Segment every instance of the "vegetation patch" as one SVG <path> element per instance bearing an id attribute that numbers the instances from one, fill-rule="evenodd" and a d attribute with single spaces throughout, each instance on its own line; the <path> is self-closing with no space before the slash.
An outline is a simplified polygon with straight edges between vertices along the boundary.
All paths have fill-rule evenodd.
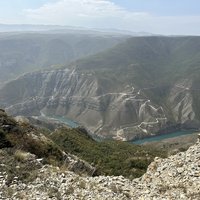
<path id="1" fill-rule="evenodd" d="M 115 141 L 99 142 L 95 141 L 89 134 L 82 133 L 78 128 L 70 129 L 64 128 L 60 128 L 52 133 L 49 137 L 59 146 L 65 151 L 78 156 L 80 158 L 87 161 L 89 163 L 94 163 L 97 168 L 97 175 L 122 175 L 128 178 L 132 179 L 136 177 L 139 177 L 144 174 L 148 166 L 155 156 L 163 157 L 163 155 L 158 151 L 151 150 L 141 147 L 137 145 L 119 141 Z"/>
<path id="2" fill-rule="evenodd" d="M 28 182 L 35 180 L 37 176 L 37 171 L 41 166 L 35 159 L 34 155 L 29 154 L 29 159 L 22 154 L 24 154 L 13 148 L 9 148 L 7 149 L 3 149 L 0 153 L 0 155 L 1 171 L 4 171 L 8 175 L 7 180 L 7 184 L 9 185 L 14 179 L 14 177 L 18 179 L 16 180 L 20 180 L 25 183 Z"/>
<path id="3" fill-rule="evenodd" d="M 34 126 L 30 124 L 25 122 L 17 123 L 11 116 L 7 115 L 3 109 L 0 109 L 0 157 L 1 171 L 5 171 L 8 176 L 7 179 L 7 184 L 10 184 L 13 180 L 14 176 L 15 177 L 23 182 L 27 182 L 35 180 L 37 176 L 37 170 L 41 167 L 41 163 L 39 163 L 35 158 L 43 158 L 43 163 L 50 164 L 54 164 L 57 166 L 63 165 L 64 161 L 63 155 L 61 150 L 55 143 L 38 132 L 38 131 Z"/>
<path id="4" fill-rule="evenodd" d="M 39 158 L 43 158 L 43 163 L 50 164 L 61 167 L 62 171 L 66 169 L 64 162 L 63 151 L 73 154 L 86 161 L 89 163 L 94 163 L 97 169 L 97 175 L 122 175 L 125 177 L 132 179 L 140 176 L 144 174 L 148 166 L 155 156 L 163 157 L 159 151 L 149 150 L 134 144 L 118 141 L 98 142 L 91 137 L 83 127 L 78 127 L 73 129 L 69 129 L 61 127 L 51 134 L 47 134 L 48 138 L 41 134 L 33 125 L 24 122 L 18 123 L 11 117 L 6 114 L 5 112 L 1 111 L 1 114 L 5 117 L 0 119 L 4 119 L 1 123 L 7 125 L 0 129 L 5 142 L 1 144 L 7 147 L 13 147 L 6 151 L 10 156 L 7 158 L 2 158 L 5 162 L 5 169 L 9 174 L 8 179 L 8 183 L 12 181 L 15 176 L 24 181 L 24 182 L 32 180 L 37 177 L 37 173 L 38 165 L 30 165 L 28 161 L 31 154 L 25 152 L 29 152 L 35 155 Z M 84 188 L 84 183 L 81 183 L 79 187 Z"/>

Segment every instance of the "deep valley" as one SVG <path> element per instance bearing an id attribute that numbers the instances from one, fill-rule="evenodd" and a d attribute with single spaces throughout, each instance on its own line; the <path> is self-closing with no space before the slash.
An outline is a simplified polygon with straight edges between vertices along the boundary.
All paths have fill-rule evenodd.
<path id="1" fill-rule="evenodd" d="M 199 131 L 200 127 L 200 110 L 198 105 L 200 100 L 199 76 L 200 66 L 200 37 L 161 37 L 153 36 L 151 37 L 133 37 L 113 47 L 88 57 L 78 58 L 77 60 L 25 74 L 15 79 L 2 84 L 0 91 L 0 107 L 4 108 L 12 116 L 22 115 L 29 116 L 49 115 L 62 116 L 84 126 L 92 136 L 105 140 L 118 139 L 120 138 L 125 141 L 130 141 L 183 130 L 190 131 Z"/>

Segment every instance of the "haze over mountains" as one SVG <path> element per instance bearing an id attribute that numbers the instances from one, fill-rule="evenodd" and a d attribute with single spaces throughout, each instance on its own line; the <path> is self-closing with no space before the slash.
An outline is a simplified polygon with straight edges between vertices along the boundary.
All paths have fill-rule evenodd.
<path id="1" fill-rule="evenodd" d="M 95 28 L 91 29 L 83 27 L 67 26 L 68 25 L 63 26 L 59 25 L 42 25 L 24 24 L 0 24 L 0 32 L 16 32 L 39 31 L 50 31 L 54 30 L 63 31 L 70 31 L 72 32 L 76 30 L 80 32 L 80 31 L 82 32 L 99 33 L 107 33 L 114 34 L 112 33 L 119 34 L 125 34 L 133 36 L 149 36 L 154 35 L 154 34 L 146 32 L 136 32 L 125 30 L 121 30 L 110 28 L 111 29 L 101 28 Z"/>
<path id="2" fill-rule="evenodd" d="M 63 116 L 85 126 L 92 135 L 106 140 L 119 138 L 128 141 L 181 130 L 194 130 L 196 131 L 200 129 L 200 112 L 199 108 L 200 96 L 199 80 L 200 62 L 200 37 L 155 37 L 135 37 L 127 39 L 126 41 L 113 47 L 93 55 L 43 70 L 26 74 L 1 86 L 0 91 L 0 107 L 5 108 L 8 113 L 12 115 L 41 115 L 39 114 Z"/>
<path id="3" fill-rule="evenodd" d="M 3 82 L 7 80 L 15 77 L 26 72 L 70 61 L 82 56 L 87 56 L 96 53 L 112 46 L 123 41 L 130 36 L 121 34 L 110 34 L 102 33 L 94 31 L 66 30 L 53 30 L 55 31 L 33 32 L 21 32 L 1 33 L 0 36 L 0 82 Z"/>

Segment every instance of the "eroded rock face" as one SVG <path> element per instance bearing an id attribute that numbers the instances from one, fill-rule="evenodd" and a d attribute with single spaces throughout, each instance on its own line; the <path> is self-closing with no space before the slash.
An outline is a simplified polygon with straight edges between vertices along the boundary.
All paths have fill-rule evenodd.
<path id="1" fill-rule="evenodd" d="M 15 116 L 19 115 L 32 116 L 38 116 L 42 114 L 50 116 L 54 115 L 59 116 L 63 116 L 86 127 L 89 133 L 104 140 L 120 138 L 125 141 L 135 140 L 156 135 L 160 135 L 182 130 L 199 130 L 200 126 L 200 122 L 197 118 L 192 106 L 193 98 L 190 92 L 190 88 L 193 83 L 189 80 L 180 80 L 169 89 L 168 101 L 171 103 L 168 109 L 173 115 L 175 121 L 172 123 L 167 117 L 164 108 L 160 106 L 155 106 L 155 103 L 148 99 L 144 98 L 139 91 L 133 91 L 135 89 L 123 90 L 127 92 L 115 93 L 110 93 L 99 95 L 98 89 L 99 89 L 98 79 L 94 73 L 88 74 L 83 74 L 77 73 L 75 68 L 73 69 L 47 71 L 43 71 L 35 73 L 29 73 L 22 76 L 15 80 L 8 82 L 0 88 L 0 105 L 11 115 Z M 143 90 L 145 94 L 146 88 Z"/>

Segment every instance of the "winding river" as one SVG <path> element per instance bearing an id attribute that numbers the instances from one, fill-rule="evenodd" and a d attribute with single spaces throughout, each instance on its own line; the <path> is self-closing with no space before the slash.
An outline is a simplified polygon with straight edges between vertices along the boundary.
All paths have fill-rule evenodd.
<path id="1" fill-rule="evenodd" d="M 159 141 L 169 138 L 178 137 L 178 136 L 190 134 L 194 133 L 196 132 L 180 131 L 181 132 L 176 132 L 164 135 L 154 137 L 150 138 L 143 139 L 131 142 L 128 143 L 133 143 L 138 145 L 145 142 Z M 51 116 L 43 116 L 41 117 L 48 118 L 53 118 L 66 122 L 72 126 L 72 128 L 74 128 L 78 126 L 78 124 L 63 117 Z M 103 141 L 98 138 L 94 137 L 92 138 L 100 142 Z"/>
<path id="2" fill-rule="evenodd" d="M 51 116 L 42 116 L 40 117 L 47 118 L 52 118 L 60 120 L 64 122 L 66 122 L 70 125 L 71 125 L 72 128 L 74 128 L 78 126 L 78 124 L 71 121 L 63 117 Z"/>

